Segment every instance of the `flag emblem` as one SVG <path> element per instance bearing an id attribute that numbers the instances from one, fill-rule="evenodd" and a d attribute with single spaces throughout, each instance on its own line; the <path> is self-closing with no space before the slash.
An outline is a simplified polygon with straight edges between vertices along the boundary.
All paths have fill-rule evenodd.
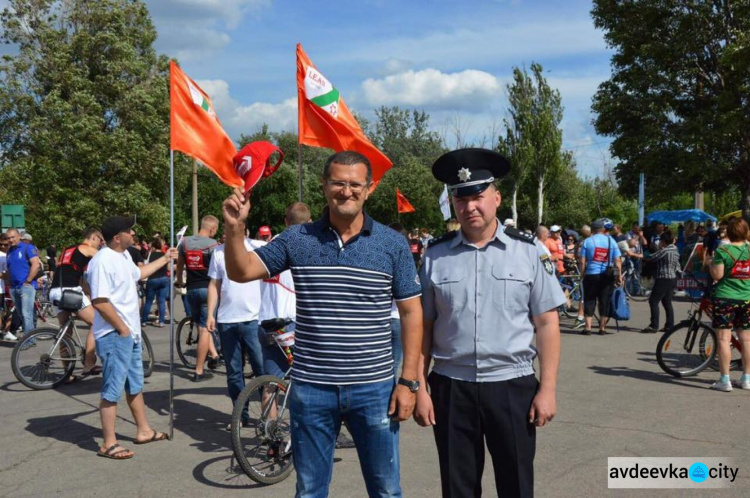
<path id="1" fill-rule="evenodd" d="M 200 107 L 210 115 L 213 117 L 216 117 L 215 113 L 210 103 L 197 88 L 193 85 L 189 79 L 185 79 L 187 84 L 190 92 L 191 98 L 196 105 Z"/>
<path id="2" fill-rule="evenodd" d="M 304 82 L 305 94 L 310 101 L 336 118 L 338 117 L 340 93 L 319 71 L 312 67 L 308 67 Z"/>

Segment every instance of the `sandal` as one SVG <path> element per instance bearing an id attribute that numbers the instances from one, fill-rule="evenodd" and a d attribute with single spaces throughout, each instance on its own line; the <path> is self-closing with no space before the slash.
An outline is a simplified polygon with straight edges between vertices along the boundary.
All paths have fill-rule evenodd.
<path id="1" fill-rule="evenodd" d="M 84 377 L 96 375 L 98 375 L 102 373 L 102 367 L 98 365 L 95 365 L 88 370 L 88 371 L 84 369 L 81 376 Z"/>
<path id="2" fill-rule="evenodd" d="M 100 448 L 97 452 L 98 456 L 110 459 L 117 460 L 123 460 L 133 458 L 134 454 L 132 451 L 121 446 L 121 445 L 117 443 L 104 450 L 104 451 Z M 124 453 L 130 453 L 124 456 L 118 456 Z M 113 451 L 118 448 L 121 448 L 117 451 Z"/>
<path id="3" fill-rule="evenodd" d="M 76 383 L 83 378 L 78 376 L 78 375 L 73 374 L 63 383 L 66 385 L 71 385 Z"/>
<path id="4" fill-rule="evenodd" d="M 164 440 L 169 441 L 169 435 L 165 433 L 161 432 L 156 432 L 158 431 L 152 429 L 153 433 L 151 438 L 146 440 L 134 440 L 134 444 L 138 445 L 147 444 L 153 442 L 162 441 Z"/>

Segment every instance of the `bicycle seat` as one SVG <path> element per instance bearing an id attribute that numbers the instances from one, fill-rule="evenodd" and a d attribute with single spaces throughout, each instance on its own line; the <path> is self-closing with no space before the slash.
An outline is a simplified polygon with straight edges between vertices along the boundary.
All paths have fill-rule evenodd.
<path id="1" fill-rule="evenodd" d="M 281 329 L 293 321 L 289 319 L 279 318 L 274 318 L 272 319 L 262 321 L 260 325 L 266 330 L 273 331 Z"/>

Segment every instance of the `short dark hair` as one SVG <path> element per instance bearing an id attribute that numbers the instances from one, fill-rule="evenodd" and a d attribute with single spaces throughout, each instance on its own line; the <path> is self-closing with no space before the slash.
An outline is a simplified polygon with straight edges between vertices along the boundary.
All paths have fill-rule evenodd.
<path id="1" fill-rule="evenodd" d="M 668 229 L 666 229 L 661 235 L 661 241 L 665 242 L 668 245 L 673 243 L 674 241 L 674 237 L 672 231 Z"/>
<path id="2" fill-rule="evenodd" d="M 153 239 L 151 244 L 152 248 L 160 251 L 163 247 L 163 241 L 161 237 L 157 235 Z"/>
<path id="3" fill-rule="evenodd" d="M 372 183 L 372 167 L 367 157 L 355 151 L 341 151 L 332 155 L 326 160 L 323 171 L 323 179 L 330 179 L 330 166 L 334 163 L 344 165 L 352 166 L 360 163 L 365 165 L 367 170 L 366 178 L 368 183 Z"/>
<path id="4" fill-rule="evenodd" d="M 731 242 L 737 242 L 744 241 L 748 240 L 748 236 L 750 235 L 750 228 L 747 223 L 743 218 L 735 218 L 730 220 L 727 226 L 727 235 Z"/>
<path id="5" fill-rule="evenodd" d="M 99 234 L 101 237 L 101 231 L 99 228 L 95 227 L 87 227 L 83 232 L 83 240 L 86 240 L 90 238 L 94 235 Z"/>

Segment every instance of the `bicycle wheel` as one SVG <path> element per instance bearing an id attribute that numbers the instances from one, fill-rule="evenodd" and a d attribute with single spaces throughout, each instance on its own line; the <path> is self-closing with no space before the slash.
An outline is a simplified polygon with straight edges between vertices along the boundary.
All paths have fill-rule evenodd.
<path id="1" fill-rule="evenodd" d="M 143 331 L 141 335 L 142 343 L 142 350 L 143 368 L 144 378 L 149 377 L 153 373 L 155 361 L 154 356 L 153 349 L 150 341 L 147 335 Z"/>
<path id="2" fill-rule="evenodd" d="M 75 345 L 71 339 L 64 336 L 56 347 L 59 330 L 52 328 L 40 328 L 34 330 L 18 341 L 13 350 L 11 358 L 12 371 L 19 382 L 32 389 L 41 390 L 53 388 L 63 383 L 73 372 L 78 357 Z"/>
<path id="3" fill-rule="evenodd" d="M 657 345 L 656 356 L 660 367 L 667 373 L 676 377 L 684 377 L 696 375 L 710 365 L 715 360 L 717 339 L 715 331 L 705 324 L 692 320 L 685 320 L 677 325 L 672 331 L 665 333 L 660 339 Z"/>
<path id="4" fill-rule="evenodd" d="M 176 340 L 176 349 L 179 357 L 182 362 L 187 368 L 194 369 L 196 364 L 198 336 L 198 330 L 194 326 L 191 317 L 185 317 L 180 322 L 177 329 Z"/>
<path id="5" fill-rule="evenodd" d="M 273 484 L 284 480 L 293 471 L 293 461 L 291 451 L 291 426 L 289 418 L 289 409 L 286 405 L 289 383 L 274 376 L 261 376 L 247 384 L 235 402 L 231 423 L 231 438 L 233 452 L 244 472 L 253 480 L 262 484 Z M 249 421 L 242 423 L 242 414 L 244 405 L 248 408 Z"/>
<path id="6" fill-rule="evenodd" d="M 625 275 L 624 289 L 628 297 L 633 300 L 639 302 L 643 302 L 648 300 L 653 286 L 654 280 L 649 278 L 645 279 L 641 277 L 638 273 L 631 271 Z"/>

